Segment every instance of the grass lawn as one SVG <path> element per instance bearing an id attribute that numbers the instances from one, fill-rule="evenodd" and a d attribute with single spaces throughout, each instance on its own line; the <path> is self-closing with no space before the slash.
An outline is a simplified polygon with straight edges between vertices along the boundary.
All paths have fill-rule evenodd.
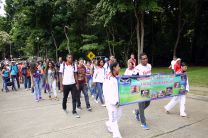
<path id="1" fill-rule="evenodd" d="M 188 67 L 188 72 L 187 70 L 188 74 L 189 82 L 191 86 L 203 87 L 207 87 L 208 89 L 208 67 Z M 171 70 L 166 67 L 153 67 L 152 69 L 152 73 L 171 73 Z M 124 74 L 125 68 L 122 68 L 120 74 Z"/>

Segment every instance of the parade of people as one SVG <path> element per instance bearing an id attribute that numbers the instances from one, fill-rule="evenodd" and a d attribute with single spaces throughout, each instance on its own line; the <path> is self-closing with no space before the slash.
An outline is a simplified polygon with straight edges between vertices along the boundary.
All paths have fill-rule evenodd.
<path id="1" fill-rule="evenodd" d="M 207 39 L 208 35 L 208 15 L 207 0 L 188 1 L 182 0 L 173 1 L 169 0 L 134 0 L 130 1 L 122 0 L 84 0 L 80 1 L 76 0 L 0 0 L 0 81 L 1 85 L 0 100 L 0 138 L 141 138 L 205 138 L 208 133 L 208 47 Z"/>

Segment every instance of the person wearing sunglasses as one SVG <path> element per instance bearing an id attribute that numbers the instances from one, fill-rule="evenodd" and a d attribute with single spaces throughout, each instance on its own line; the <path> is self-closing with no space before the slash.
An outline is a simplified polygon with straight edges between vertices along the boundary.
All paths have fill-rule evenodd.
<path id="1" fill-rule="evenodd" d="M 141 53 L 139 59 L 140 57 L 141 63 L 135 67 L 135 71 L 134 74 L 141 75 L 141 76 L 143 75 L 147 76 L 145 75 L 151 75 L 151 68 L 152 70 L 151 64 L 148 63 L 148 58 L 146 53 Z M 141 121 L 141 125 L 143 129 L 148 130 L 149 128 L 146 122 L 144 111 L 150 104 L 150 101 L 146 101 L 144 102 L 138 103 L 139 109 L 136 109 L 134 112 L 136 116 L 136 119 L 139 121 Z"/>

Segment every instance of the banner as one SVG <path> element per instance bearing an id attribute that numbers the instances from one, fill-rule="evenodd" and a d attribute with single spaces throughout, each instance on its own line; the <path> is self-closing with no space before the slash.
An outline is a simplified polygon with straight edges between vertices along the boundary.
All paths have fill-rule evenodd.
<path id="1" fill-rule="evenodd" d="M 120 105 L 124 105 L 128 104 L 137 103 L 145 101 L 156 100 L 163 98 L 167 98 L 169 97 L 181 95 L 185 93 L 186 91 L 186 86 L 187 78 L 186 74 L 154 74 L 156 75 L 144 76 L 122 76 L 118 77 L 119 95 L 119 101 Z"/>

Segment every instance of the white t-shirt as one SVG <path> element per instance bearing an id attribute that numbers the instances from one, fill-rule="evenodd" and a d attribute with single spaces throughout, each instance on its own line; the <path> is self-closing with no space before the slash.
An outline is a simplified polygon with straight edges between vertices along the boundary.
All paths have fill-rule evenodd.
<path id="1" fill-rule="evenodd" d="M 109 62 L 106 62 L 103 67 L 104 67 L 105 71 L 105 78 L 107 74 L 108 75 L 110 72 L 110 66 Z"/>
<path id="2" fill-rule="evenodd" d="M 96 68 L 98 69 L 94 70 L 93 78 L 93 82 L 96 82 L 103 83 L 105 78 L 105 70 L 102 66 L 102 68 L 98 67 Z"/>
<path id="3" fill-rule="evenodd" d="M 174 70 L 174 66 L 176 62 L 176 60 L 172 60 L 171 62 L 171 66 L 172 70 Z"/>
<path id="4" fill-rule="evenodd" d="M 128 67 L 125 71 L 124 75 L 133 75 L 134 73 L 134 69 L 130 69 Z"/>
<path id="5" fill-rule="evenodd" d="M 59 72 L 63 74 L 62 78 L 63 76 L 63 83 L 61 84 L 65 85 L 69 85 L 77 83 L 75 82 L 74 73 L 77 72 L 77 66 L 75 65 L 67 65 L 67 63 L 62 64 L 60 65 L 60 69 Z"/>
<path id="6" fill-rule="evenodd" d="M 151 75 L 151 67 L 152 69 L 151 64 L 146 64 L 148 65 L 144 66 L 141 64 L 140 64 L 136 66 L 135 69 L 134 74 L 140 73 L 138 74 L 141 75 Z"/>
<path id="7" fill-rule="evenodd" d="M 105 100 L 106 105 L 115 105 L 118 101 L 119 103 L 118 88 L 118 83 L 116 78 L 112 76 L 108 75 L 105 80 L 103 84 L 103 93 Z"/>

